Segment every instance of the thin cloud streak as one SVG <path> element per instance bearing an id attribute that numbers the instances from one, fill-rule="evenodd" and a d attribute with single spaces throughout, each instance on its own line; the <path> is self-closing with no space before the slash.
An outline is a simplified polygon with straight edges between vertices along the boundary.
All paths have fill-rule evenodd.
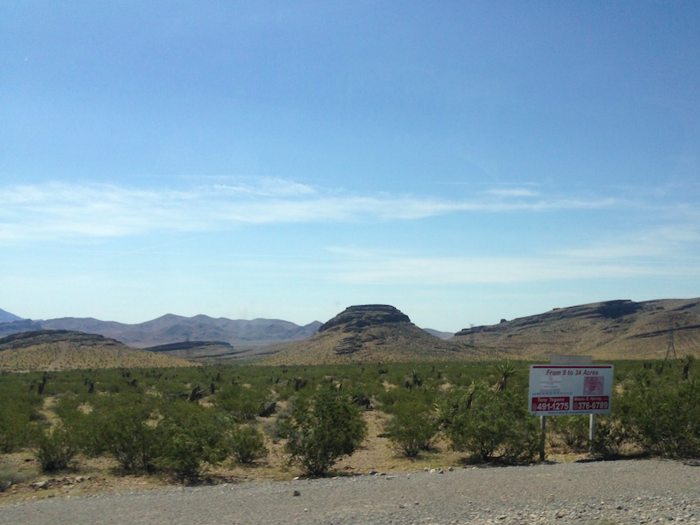
<path id="1" fill-rule="evenodd" d="M 235 177 L 231 182 L 214 184 L 213 188 L 218 191 L 226 192 L 233 195 L 237 194 L 254 196 L 271 197 L 288 197 L 300 195 L 313 195 L 317 191 L 311 186 L 290 181 L 278 178 L 266 177 L 255 178 L 251 177 Z"/>
<path id="2" fill-rule="evenodd" d="M 457 212 L 501 213 L 506 212 L 540 212 L 558 210 L 607 208 L 620 203 L 614 198 L 591 199 L 537 198 L 529 192 L 518 191 L 484 195 L 472 200 L 452 200 L 435 197 L 418 197 L 407 195 L 382 195 L 364 196 L 311 188 L 305 185 L 276 179 L 263 178 L 257 186 L 254 181 L 243 184 L 219 184 L 193 187 L 187 190 L 144 190 L 105 184 L 82 185 L 56 182 L 44 184 L 8 186 L 0 189 L 0 241 L 22 241 L 56 239 L 63 237 L 119 237 L 161 232 L 215 231 L 250 224 L 387 221 L 420 219 Z"/>
<path id="3" fill-rule="evenodd" d="M 513 188 L 511 189 L 493 189 L 485 191 L 484 193 L 489 195 L 493 195 L 505 197 L 536 197 L 540 195 L 540 193 L 524 188 Z"/>
<path id="4" fill-rule="evenodd" d="M 582 262 L 578 258 L 565 256 L 501 257 L 430 257 L 374 252 L 367 250 L 333 248 L 329 250 L 343 257 L 344 262 L 339 264 L 329 278 L 344 283 L 368 285 L 449 285 L 472 284 L 508 284 L 562 280 L 639 278 L 653 276 L 696 276 L 700 270 L 700 258 L 690 258 L 680 264 L 676 261 L 657 259 L 618 261 L 602 259 Z"/>
<path id="5" fill-rule="evenodd" d="M 679 224 L 655 229 L 647 232 L 632 234 L 620 239 L 610 239 L 604 243 L 600 243 L 590 246 L 552 252 L 554 256 L 582 260 L 626 260 L 644 258 L 662 259 L 671 257 L 675 260 L 683 261 L 689 248 L 700 242 L 700 227 L 689 224 Z"/>

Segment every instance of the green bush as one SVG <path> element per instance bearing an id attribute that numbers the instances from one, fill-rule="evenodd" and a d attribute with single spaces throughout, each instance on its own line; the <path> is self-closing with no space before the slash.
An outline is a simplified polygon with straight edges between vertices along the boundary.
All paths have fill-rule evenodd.
<path id="1" fill-rule="evenodd" d="M 700 381 L 693 379 L 685 381 L 655 377 L 652 373 L 639 374 L 633 383 L 627 387 L 626 391 L 619 401 L 620 406 L 617 411 L 619 424 L 625 427 L 633 442 L 640 446 L 644 451 L 664 457 L 675 458 L 700 458 Z"/>
<path id="2" fill-rule="evenodd" d="M 469 452 L 476 460 L 487 461 L 497 458 L 505 463 L 530 462 L 538 455 L 541 434 L 538 420 L 529 414 L 525 395 L 511 390 L 506 390 L 496 393 L 489 389 L 481 387 L 475 390 L 470 406 L 457 412 L 451 425 L 447 428 L 446 433 L 452 443 L 452 449 Z"/>
<path id="3" fill-rule="evenodd" d="M 242 463 L 250 464 L 256 460 L 267 456 L 268 451 L 264 444 L 264 440 L 262 434 L 257 430 L 249 425 L 240 425 L 233 430 L 230 436 L 230 449 L 236 461 Z"/>
<path id="4" fill-rule="evenodd" d="M 70 427 L 74 429 L 76 438 L 82 453 L 90 457 L 95 457 L 107 452 L 109 452 L 109 445 L 105 431 L 105 424 L 108 416 L 98 411 L 94 411 L 87 415 L 78 411 L 64 420 Z"/>
<path id="5" fill-rule="evenodd" d="M 0 406 L 0 453 L 10 453 L 25 447 L 28 441 L 29 429 L 29 419 L 27 415 L 9 406 Z"/>
<path id="6" fill-rule="evenodd" d="M 11 453 L 24 448 L 30 445 L 32 422 L 41 419 L 37 409 L 41 402 L 40 397 L 32 393 L 20 392 L 16 389 L 0 390 L 0 453 Z"/>
<path id="7" fill-rule="evenodd" d="M 323 386 L 309 400 L 300 397 L 295 400 L 288 426 L 288 440 L 286 446 L 292 461 L 298 463 L 306 473 L 313 475 L 323 475 L 342 457 L 352 455 L 366 435 L 366 425 L 362 419 L 358 407 L 330 386 Z"/>
<path id="8" fill-rule="evenodd" d="M 83 412 L 79 407 L 85 402 L 77 396 L 67 396 L 60 398 L 54 407 L 54 411 L 60 418 L 63 424 L 69 427 L 81 452 L 88 456 L 97 456 L 108 451 L 105 433 L 105 427 L 108 420 L 108 412 L 101 409 L 93 409 L 90 413 Z M 112 407 L 113 403 L 109 403 L 108 407 Z"/>
<path id="9" fill-rule="evenodd" d="M 429 450 L 438 431 L 438 426 L 433 412 L 429 407 L 422 404 L 403 404 L 394 407 L 392 419 L 386 424 L 386 430 L 392 443 L 407 457 L 416 457 L 421 450 Z"/>
<path id="10" fill-rule="evenodd" d="M 0 465 L 0 494 L 9 488 L 14 484 L 24 483 L 33 478 L 32 474 L 28 472 L 21 472 L 17 470 L 6 467 Z"/>
<path id="11" fill-rule="evenodd" d="M 161 433 L 155 421 L 151 419 L 154 408 L 151 404 L 140 401 L 129 400 L 126 404 L 113 406 L 106 409 L 99 419 L 101 426 L 100 437 L 109 452 L 118 462 L 121 468 L 126 471 L 143 470 L 154 471 L 154 461 L 162 445 Z"/>
<path id="12" fill-rule="evenodd" d="M 229 386 L 217 392 L 214 399 L 214 403 L 216 407 L 226 412 L 240 422 L 254 420 L 259 413 L 261 403 L 265 401 L 266 397 L 252 389 L 236 385 Z"/>
<path id="13" fill-rule="evenodd" d="M 51 429 L 42 429 L 38 434 L 36 441 L 36 448 L 35 455 L 41 466 L 42 471 L 47 472 L 53 472 L 63 470 L 67 467 L 78 451 L 78 447 L 75 438 L 70 429 L 62 424 L 58 424 Z"/>
<path id="14" fill-rule="evenodd" d="M 176 410 L 172 410 L 158 426 L 161 442 L 161 447 L 156 462 L 159 467 L 173 472 L 182 478 L 191 478 L 199 476 L 206 468 L 207 464 L 215 465 L 221 462 L 229 455 L 230 451 L 225 438 L 225 431 L 227 424 L 224 420 L 215 417 L 213 411 L 191 403 L 180 403 Z"/>
<path id="15" fill-rule="evenodd" d="M 605 457 L 617 457 L 621 455 L 626 445 L 634 442 L 620 419 L 615 413 L 611 415 L 596 416 L 595 438 L 591 446 L 591 453 Z"/>
<path id="16" fill-rule="evenodd" d="M 588 447 L 589 429 L 589 417 L 586 415 L 575 415 L 571 416 L 560 416 L 552 417 L 547 419 L 547 424 L 550 433 L 558 436 L 566 447 L 575 451 L 584 451 Z"/>

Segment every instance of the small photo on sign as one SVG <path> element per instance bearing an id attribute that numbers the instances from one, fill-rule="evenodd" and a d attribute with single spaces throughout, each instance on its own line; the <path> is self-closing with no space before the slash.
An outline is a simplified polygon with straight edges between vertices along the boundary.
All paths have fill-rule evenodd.
<path id="1" fill-rule="evenodd" d="M 584 395 L 602 395 L 604 386 L 604 377 L 585 377 L 584 380 Z"/>

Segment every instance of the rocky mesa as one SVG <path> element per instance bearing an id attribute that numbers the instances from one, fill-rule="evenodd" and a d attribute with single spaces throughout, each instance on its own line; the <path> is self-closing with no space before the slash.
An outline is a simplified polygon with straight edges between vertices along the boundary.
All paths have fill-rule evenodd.
<path id="1" fill-rule="evenodd" d="M 366 362 L 404 362 L 408 361 L 472 359 L 480 356 L 467 343 L 456 341 L 445 341 L 423 330 L 412 323 L 409 317 L 392 305 L 352 305 L 322 325 L 317 334 L 265 359 L 266 364 L 298 364 L 303 365 Z"/>

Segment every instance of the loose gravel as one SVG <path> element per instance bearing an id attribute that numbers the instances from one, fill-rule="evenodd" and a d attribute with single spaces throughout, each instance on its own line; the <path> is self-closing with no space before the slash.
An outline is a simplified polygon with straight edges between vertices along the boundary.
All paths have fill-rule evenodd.
<path id="1" fill-rule="evenodd" d="M 181 487 L 129 493 L 100 494 L 95 496 L 54 498 L 0 506 L 0 524 L 140 525 L 261 524 L 336 524 L 433 524 L 616 523 L 658 523 L 665 522 L 700 523 L 700 467 L 677 461 L 651 460 L 620 461 L 537 465 L 522 467 L 487 468 L 472 467 L 424 472 L 301 480 L 286 482 L 258 482 L 200 487 Z"/>

